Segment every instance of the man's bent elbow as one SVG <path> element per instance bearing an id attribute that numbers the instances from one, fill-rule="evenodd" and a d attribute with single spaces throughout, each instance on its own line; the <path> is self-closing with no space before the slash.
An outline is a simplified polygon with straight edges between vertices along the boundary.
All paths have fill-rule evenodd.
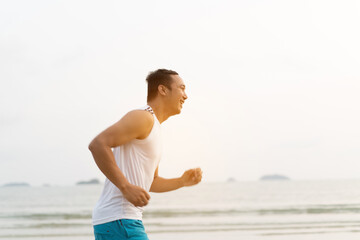
<path id="1" fill-rule="evenodd" d="M 92 153 L 101 145 L 99 140 L 96 138 L 92 140 L 88 146 L 88 148 Z"/>
<path id="2" fill-rule="evenodd" d="M 155 190 L 155 186 L 154 185 L 156 184 L 155 181 L 157 177 L 158 176 L 154 176 L 154 178 L 149 190 L 149 192 L 157 192 Z"/>

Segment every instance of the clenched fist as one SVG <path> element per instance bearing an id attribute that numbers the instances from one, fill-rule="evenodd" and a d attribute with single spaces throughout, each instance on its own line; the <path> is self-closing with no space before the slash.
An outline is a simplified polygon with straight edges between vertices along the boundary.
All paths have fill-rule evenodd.
<path id="1" fill-rule="evenodd" d="M 196 168 L 194 169 L 190 169 L 184 172 L 182 176 L 181 175 L 181 179 L 182 181 L 184 186 L 191 186 L 196 184 L 200 182 L 202 178 L 202 171 L 200 168 Z"/>
<path id="2" fill-rule="evenodd" d="M 137 206 L 142 207 L 147 205 L 150 199 L 150 196 L 148 192 L 147 192 L 142 188 L 135 185 L 129 184 L 122 190 L 122 192 L 124 197 L 135 206 Z"/>

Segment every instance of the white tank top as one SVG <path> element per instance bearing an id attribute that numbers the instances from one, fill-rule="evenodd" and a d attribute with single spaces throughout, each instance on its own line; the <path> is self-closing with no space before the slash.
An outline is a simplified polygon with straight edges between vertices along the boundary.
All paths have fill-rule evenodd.
<path id="1" fill-rule="evenodd" d="M 135 139 L 128 143 L 114 148 L 113 151 L 116 163 L 128 181 L 132 184 L 149 191 L 153 180 L 155 171 L 159 163 L 161 157 L 162 147 L 160 122 L 159 122 L 150 106 L 147 106 L 140 109 L 148 111 L 154 116 L 154 123 L 151 132 L 146 138 L 141 140 Z M 93 225 L 96 225 L 121 219 L 135 219 L 142 220 L 143 207 L 136 207 L 122 196 L 122 192 L 110 181 L 106 178 L 104 187 L 101 195 L 93 211 Z"/>

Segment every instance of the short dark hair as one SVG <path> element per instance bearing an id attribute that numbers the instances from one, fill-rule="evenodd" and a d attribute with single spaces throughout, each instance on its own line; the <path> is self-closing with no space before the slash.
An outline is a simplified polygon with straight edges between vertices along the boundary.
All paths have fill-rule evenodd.
<path id="1" fill-rule="evenodd" d="M 174 71 L 165 69 L 158 69 L 158 70 L 150 72 L 147 77 L 146 80 L 148 84 L 148 91 L 147 100 L 148 102 L 152 100 L 157 96 L 158 88 L 159 85 L 163 85 L 167 87 L 167 88 L 171 90 L 171 86 L 172 80 L 171 75 L 178 75 L 178 73 Z"/>

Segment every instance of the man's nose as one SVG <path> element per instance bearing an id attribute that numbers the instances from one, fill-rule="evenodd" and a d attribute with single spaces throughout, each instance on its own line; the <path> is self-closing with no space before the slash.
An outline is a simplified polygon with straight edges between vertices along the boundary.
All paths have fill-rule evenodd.
<path id="1" fill-rule="evenodd" d="M 186 93 L 184 93 L 184 99 L 186 100 L 188 97 Z"/>

